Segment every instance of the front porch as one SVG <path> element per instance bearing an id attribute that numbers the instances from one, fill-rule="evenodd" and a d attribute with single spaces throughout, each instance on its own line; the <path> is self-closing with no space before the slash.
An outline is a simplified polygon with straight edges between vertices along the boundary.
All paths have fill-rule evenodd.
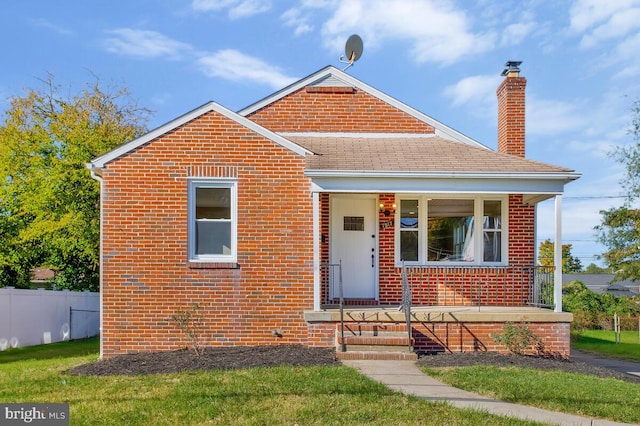
<path id="1" fill-rule="evenodd" d="M 311 334 L 319 338 L 324 333 L 325 342 L 336 347 L 337 356 L 342 359 L 415 359 L 418 353 L 484 351 L 509 352 L 504 345 L 496 341 L 495 336 L 503 333 L 506 324 L 517 324 L 527 328 L 538 339 L 538 343 L 528 348 L 526 352 L 568 358 L 570 354 L 569 328 L 572 317 L 571 313 L 554 312 L 554 286 L 553 267 L 406 267 L 398 268 L 393 278 L 395 293 L 383 301 L 366 299 L 351 300 L 343 298 L 341 264 L 329 264 L 322 267 L 324 302 L 320 311 L 310 311 L 303 313 Z M 336 300 L 330 295 L 339 295 Z"/>
<path id="2" fill-rule="evenodd" d="M 496 342 L 492 336 L 503 333 L 503 326 L 508 323 L 525 325 L 542 343 L 537 347 L 531 347 L 527 352 L 570 358 L 570 338 L 569 329 L 573 314 L 555 312 L 549 309 L 527 306 L 412 306 L 409 312 L 396 306 L 377 307 L 345 306 L 342 311 L 339 307 L 327 307 L 320 311 L 307 311 L 303 313 L 311 334 L 317 339 L 323 337 L 325 343 L 336 347 L 337 356 L 342 359 L 412 359 L 418 353 L 489 351 L 508 353 L 504 345 Z M 406 336 L 402 343 L 398 343 L 397 336 Z M 364 340 L 364 345 L 354 340 L 354 336 Z"/>

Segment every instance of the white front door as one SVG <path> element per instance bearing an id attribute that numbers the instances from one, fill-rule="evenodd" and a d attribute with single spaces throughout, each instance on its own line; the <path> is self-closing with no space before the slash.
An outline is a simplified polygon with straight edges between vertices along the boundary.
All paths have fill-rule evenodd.
<path id="1" fill-rule="evenodd" d="M 377 200 L 375 196 L 343 195 L 333 195 L 330 199 L 331 225 L 330 234 L 330 256 L 332 264 L 342 263 L 343 294 L 345 298 L 358 299 L 377 299 L 376 288 L 376 274 L 378 261 L 377 238 L 377 225 L 376 206 Z M 338 297 L 337 286 L 331 290 L 330 297 L 334 298 Z"/>

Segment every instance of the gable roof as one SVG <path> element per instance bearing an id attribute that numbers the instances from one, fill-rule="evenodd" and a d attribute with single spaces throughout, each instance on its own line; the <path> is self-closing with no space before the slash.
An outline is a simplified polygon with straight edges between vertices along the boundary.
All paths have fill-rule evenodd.
<path id="1" fill-rule="evenodd" d="M 110 151 L 103 155 L 92 160 L 88 167 L 91 168 L 102 168 L 108 163 L 121 157 L 126 155 L 137 148 L 209 112 L 214 111 L 261 135 L 270 140 L 302 156 L 311 154 L 310 151 L 271 131 L 244 117 L 226 108 L 215 102 L 211 101 L 141 136 Z"/>
<path id="2" fill-rule="evenodd" d="M 326 67 L 256 102 L 238 111 L 240 115 L 247 116 L 307 86 L 334 86 L 354 87 L 367 93 L 411 116 L 432 126 L 435 130 L 435 135 L 444 139 L 455 141 L 486 149 L 490 149 L 479 142 L 449 127 L 429 116 L 372 87 L 333 66 L 326 66 Z"/>

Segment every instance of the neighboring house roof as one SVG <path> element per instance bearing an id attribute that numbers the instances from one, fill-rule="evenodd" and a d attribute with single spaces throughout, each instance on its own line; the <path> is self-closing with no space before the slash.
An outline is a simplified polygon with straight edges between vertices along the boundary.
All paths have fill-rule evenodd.
<path id="1" fill-rule="evenodd" d="M 109 162 L 126 155 L 137 148 L 209 112 L 214 111 L 225 116 L 243 126 L 250 129 L 280 145 L 300 155 L 306 155 L 311 153 L 308 150 L 295 144 L 289 140 L 224 107 L 215 102 L 211 101 L 155 129 L 134 140 L 124 144 L 109 152 L 99 157 L 94 159 L 88 167 L 93 168 L 102 168 Z"/>
<path id="2" fill-rule="evenodd" d="M 618 296 L 632 297 L 638 295 L 640 283 L 633 281 L 629 279 L 613 283 L 615 277 L 614 274 L 591 274 L 578 273 L 574 274 L 563 274 L 563 284 L 564 284 L 574 281 L 581 281 L 587 288 L 596 293 L 609 293 Z"/>
<path id="3" fill-rule="evenodd" d="M 635 291 L 627 287 L 623 283 L 615 283 L 610 285 L 602 291 L 613 295 L 619 297 L 633 297 L 639 295 L 638 291 Z"/>
<path id="4" fill-rule="evenodd" d="M 431 125 L 435 130 L 435 134 L 445 139 L 465 143 L 474 146 L 490 149 L 479 142 L 451 128 L 431 117 L 368 85 L 346 73 L 332 66 L 326 66 L 326 67 L 238 111 L 238 114 L 245 116 L 249 115 L 282 98 L 307 86 L 354 87 L 363 91 L 414 117 L 419 120 Z"/>
<path id="5" fill-rule="evenodd" d="M 55 278 L 55 273 L 53 270 L 46 268 L 37 268 L 31 270 L 31 282 L 37 283 L 48 282 Z"/>

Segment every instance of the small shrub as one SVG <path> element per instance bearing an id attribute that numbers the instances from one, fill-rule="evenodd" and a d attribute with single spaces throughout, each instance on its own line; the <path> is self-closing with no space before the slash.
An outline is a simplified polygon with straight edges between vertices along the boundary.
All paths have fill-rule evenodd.
<path id="1" fill-rule="evenodd" d="M 533 333 L 529 328 L 526 323 L 516 324 L 507 321 L 503 327 L 503 331 L 501 334 L 493 333 L 491 336 L 494 341 L 498 343 L 502 343 L 512 354 L 522 355 L 525 350 L 533 346 L 539 351 L 542 346 L 542 342 L 540 338 Z"/>
<path id="2" fill-rule="evenodd" d="M 571 328 L 572 330 L 580 333 L 586 330 L 590 330 L 596 328 L 599 322 L 597 317 L 592 313 L 588 311 L 581 310 L 573 312 L 573 320 L 571 324 Z"/>
<path id="3" fill-rule="evenodd" d="M 200 305 L 197 303 L 193 303 L 189 309 L 179 308 L 175 311 L 171 318 L 178 328 L 184 332 L 192 343 L 192 348 L 198 357 L 202 354 L 202 350 L 200 343 L 200 332 L 202 328 L 202 318 L 200 314 Z"/>

